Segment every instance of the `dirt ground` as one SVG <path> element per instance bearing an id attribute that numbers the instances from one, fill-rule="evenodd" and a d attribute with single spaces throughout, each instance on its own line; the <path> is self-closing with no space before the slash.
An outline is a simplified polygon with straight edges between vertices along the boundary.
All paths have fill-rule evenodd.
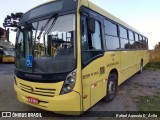
<path id="1" fill-rule="evenodd" d="M 120 84 L 119 90 L 115 98 L 112 102 L 108 103 L 106 103 L 102 101 L 99 102 L 88 111 L 137 111 L 137 105 L 140 96 L 151 96 L 157 93 L 160 88 L 160 71 L 156 71 L 144 70 L 142 74 L 136 74 L 129 79 L 121 85 Z M 32 107 L 21 103 L 17 100 L 16 95 L 13 88 L 14 78 L 14 65 L 12 64 L 0 64 L 0 111 L 42 111 L 42 110 L 35 108 Z M 91 119 L 100 119 L 95 117 Z M 51 118 L 44 118 L 47 119 L 53 119 Z M 66 117 L 68 118 L 66 119 L 72 119 L 70 118 Z M 54 118 L 57 119 L 59 118 Z"/>

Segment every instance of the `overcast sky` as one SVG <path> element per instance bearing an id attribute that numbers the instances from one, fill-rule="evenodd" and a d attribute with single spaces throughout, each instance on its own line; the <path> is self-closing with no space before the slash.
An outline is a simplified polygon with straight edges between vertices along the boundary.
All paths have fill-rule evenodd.
<path id="1" fill-rule="evenodd" d="M 119 18 L 125 22 L 132 26 L 146 35 L 149 39 L 149 48 L 152 49 L 160 40 L 160 0 L 91 0 L 92 2 L 101 7 L 115 16 Z M 20 12 L 24 12 L 23 13 L 32 8 L 38 5 L 47 1 L 49 0 L 2 0 L 0 4 L 0 27 L 4 26 L 3 25 L 4 18 L 12 13 Z M 14 43 L 15 41 L 15 36 L 11 31 L 11 36 L 10 41 Z"/>

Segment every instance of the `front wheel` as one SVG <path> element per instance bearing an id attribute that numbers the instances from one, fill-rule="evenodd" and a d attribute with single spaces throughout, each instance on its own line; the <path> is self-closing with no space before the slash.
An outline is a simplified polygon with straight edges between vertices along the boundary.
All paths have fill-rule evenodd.
<path id="1" fill-rule="evenodd" d="M 107 93 L 105 97 L 103 99 L 104 101 L 109 102 L 113 100 L 116 94 L 117 90 L 117 79 L 116 75 L 115 75 L 111 73 L 108 78 L 107 87 Z"/>

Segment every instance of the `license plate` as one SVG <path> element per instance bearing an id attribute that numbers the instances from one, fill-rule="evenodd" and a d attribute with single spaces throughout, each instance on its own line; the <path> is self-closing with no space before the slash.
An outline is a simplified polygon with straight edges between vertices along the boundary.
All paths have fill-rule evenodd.
<path id="1" fill-rule="evenodd" d="M 39 100 L 37 98 L 29 97 L 28 98 L 28 102 L 29 102 L 33 104 L 39 104 Z"/>

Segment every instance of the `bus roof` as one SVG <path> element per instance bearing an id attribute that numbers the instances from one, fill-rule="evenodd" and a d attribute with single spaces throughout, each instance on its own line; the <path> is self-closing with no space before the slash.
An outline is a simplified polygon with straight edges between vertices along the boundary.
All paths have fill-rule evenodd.
<path id="1" fill-rule="evenodd" d="M 57 0 L 49 0 L 45 2 L 34 7 L 25 12 L 26 13 L 35 8 L 40 6 L 51 2 L 56 1 Z"/>

